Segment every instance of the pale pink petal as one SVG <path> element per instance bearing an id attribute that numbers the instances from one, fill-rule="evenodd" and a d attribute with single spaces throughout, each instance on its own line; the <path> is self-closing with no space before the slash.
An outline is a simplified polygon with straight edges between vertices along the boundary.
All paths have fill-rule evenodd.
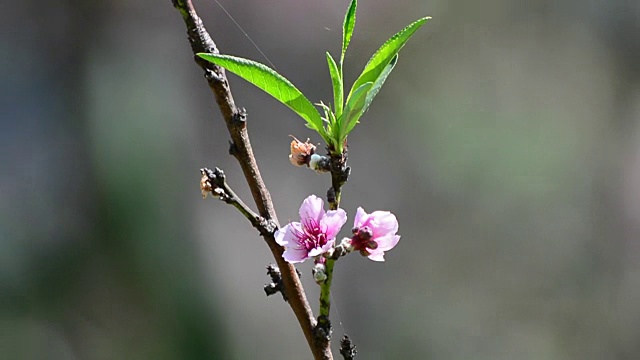
<path id="1" fill-rule="evenodd" d="M 327 212 L 325 216 L 321 219 L 320 225 L 326 235 L 327 239 L 335 239 L 340 230 L 347 220 L 347 215 L 344 210 L 339 208 L 338 210 L 331 210 Z"/>
<path id="2" fill-rule="evenodd" d="M 274 235 L 275 239 L 275 240 L 279 245 L 284 246 L 288 244 L 288 238 L 286 241 L 285 238 L 286 234 L 291 231 L 289 229 L 290 225 L 289 224 L 277 230 Z"/>
<path id="3" fill-rule="evenodd" d="M 308 258 L 309 258 L 307 251 L 303 248 L 299 248 L 287 247 L 283 253 L 283 257 L 287 262 L 292 263 L 298 263 L 302 262 Z"/>
<path id="4" fill-rule="evenodd" d="M 396 246 L 399 241 L 400 237 L 399 235 L 389 235 L 384 237 L 376 238 L 375 240 L 378 245 L 378 246 L 375 251 L 386 251 L 390 250 L 394 247 Z"/>
<path id="5" fill-rule="evenodd" d="M 323 254 L 322 248 L 313 248 L 315 249 L 311 249 L 308 253 L 308 257 L 314 257 Z"/>
<path id="6" fill-rule="evenodd" d="M 364 224 L 368 219 L 368 215 L 364 210 L 362 207 L 358 207 L 354 220 L 354 227 L 362 227 Z"/>
<path id="7" fill-rule="evenodd" d="M 372 251 L 368 257 L 371 260 L 380 262 L 384 262 L 384 252 L 382 251 Z"/>
<path id="8" fill-rule="evenodd" d="M 369 216 L 371 217 L 370 222 L 373 232 L 373 237 L 380 237 L 395 234 L 398 230 L 398 223 L 396 217 L 391 213 L 387 211 L 375 211 Z"/>
<path id="9" fill-rule="evenodd" d="M 290 223 L 275 232 L 274 236 L 277 243 L 282 246 L 288 246 L 296 244 L 296 237 L 293 235 L 292 230 L 300 228 L 300 223 Z"/>
<path id="10" fill-rule="evenodd" d="M 302 223 L 307 223 L 308 220 L 313 220 L 317 225 L 320 221 L 325 213 L 323 206 L 323 200 L 314 195 L 309 195 L 303 202 L 299 210 L 299 213 Z"/>

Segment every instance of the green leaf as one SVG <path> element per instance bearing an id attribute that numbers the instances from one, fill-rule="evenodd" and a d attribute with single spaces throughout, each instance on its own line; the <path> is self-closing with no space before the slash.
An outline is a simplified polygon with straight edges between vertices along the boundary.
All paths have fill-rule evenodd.
<path id="1" fill-rule="evenodd" d="M 342 144 L 344 140 L 353 129 L 361 117 L 368 109 L 373 99 L 377 94 L 397 62 L 398 56 L 397 54 L 386 67 L 374 83 L 369 82 L 362 85 L 356 90 L 347 104 L 341 124 L 339 133 L 333 136 L 339 140 L 339 144 Z M 341 152 L 341 146 L 339 148 Z"/>
<path id="2" fill-rule="evenodd" d="M 370 105 L 372 101 L 377 94 L 396 64 L 398 59 L 398 53 L 392 59 L 390 63 L 386 66 L 382 72 L 373 84 L 367 94 L 365 103 L 362 113 L 366 112 Z"/>
<path id="3" fill-rule="evenodd" d="M 426 17 L 420 19 L 409 25 L 386 41 L 374 54 L 366 65 L 363 71 L 353 85 L 347 99 L 348 103 L 355 90 L 359 88 L 364 84 L 368 82 L 375 82 L 378 78 L 385 70 L 387 66 L 409 39 L 430 17 Z"/>
<path id="4" fill-rule="evenodd" d="M 334 102 L 335 114 L 337 118 L 342 114 L 344 94 L 342 77 L 339 70 L 337 65 L 331 55 L 327 51 L 326 55 L 331 78 L 332 82 L 333 90 Z"/>
<path id="5" fill-rule="evenodd" d="M 314 106 L 291 82 L 275 71 L 263 64 L 247 59 L 226 55 L 202 53 L 196 54 L 203 59 L 222 67 L 251 83 L 281 102 L 307 121 L 307 126 L 321 133 L 324 131 L 322 119 L 320 114 Z"/>
<path id="6" fill-rule="evenodd" d="M 341 146 L 343 141 L 355 126 L 361 116 L 364 112 L 367 98 L 367 94 L 373 85 L 372 81 L 361 85 L 353 94 L 353 95 L 346 104 L 342 119 L 340 120 L 341 126 L 339 137 Z"/>
<path id="7" fill-rule="evenodd" d="M 340 64 L 343 64 L 345 54 L 351 39 L 355 26 L 356 16 L 357 0 L 352 0 L 348 9 L 345 15 L 343 26 L 343 32 L 342 51 L 340 60 Z"/>
<path id="8" fill-rule="evenodd" d="M 323 109 L 325 116 L 324 118 L 327 122 L 326 137 L 323 137 L 328 145 L 335 143 L 337 138 L 337 134 L 339 131 L 339 124 L 335 116 L 333 111 L 331 111 L 330 107 L 321 102 L 315 105 L 319 106 Z"/>

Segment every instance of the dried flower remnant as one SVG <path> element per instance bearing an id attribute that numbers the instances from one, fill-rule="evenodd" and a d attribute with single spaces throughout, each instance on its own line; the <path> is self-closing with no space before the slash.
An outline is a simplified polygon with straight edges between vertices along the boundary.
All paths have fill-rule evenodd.
<path id="1" fill-rule="evenodd" d="M 289 158 L 291 163 L 296 166 L 301 166 L 305 165 L 318 173 L 330 172 L 330 157 L 321 155 L 315 153 L 316 147 L 314 144 L 310 143 L 308 138 L 304 143 L 293 136 L 290 135 L 293 139 L 291 143 Z"/>
<path id="2" fill-rule="evenodd" d="M 351 251 L 357 250 L 363 255 L 374 261 L 384 261 L 384 252 L 392 249 L 398 243 L 400 236 L 396 234 L 398 230 L 398 223 L 395 215 L 387 211 L 375 211 L 368 215 L 363 208 L 359 207 L 354 220 L 353 237 L 347 241 L 349 247 Z"/>
<path id="3" fill-rule="evenodd" d="M 310 195 L 303 202 L 299 210 L 300 222 L 292 222 L 275 232 L 275 239 L 278 244 L 285 247 L 283 258 L 290 263 L 299 263 L 309 258 L 318 256 L 330 250 L 333 246 L 338 233 L 347 220 L 346 212 L 343 209 L 331 210 L 325 213 L 323 200 L 314 195 Z"/>
<path id="4" fill-rule="evenodd" d="M 290 146 L 290 153 L 289 158 L 291 163 L 296 166 L 301 166 L 306 165 L 308 166 L 311 155 L 315 154 L 316 146 L 309 142 L 309 138 L 304 143 L 299 140 L 291 135 L 293 139 Z"/>
<path id="5" fill-rule="evenodd" d="M 211 191 L 212 193 L 213 187 L 211 183 L 208 175 L 204 169 L 201 169 L 201 172 L 202 176 L 200 182 L 200 188 L 202 193 L 202 197 L 204 200 Z"/>

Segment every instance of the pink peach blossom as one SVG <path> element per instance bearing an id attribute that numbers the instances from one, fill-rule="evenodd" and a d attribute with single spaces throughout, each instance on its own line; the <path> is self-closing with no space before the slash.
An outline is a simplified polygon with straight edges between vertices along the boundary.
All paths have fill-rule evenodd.
<path id="1" fill-rule="evenodd" d="M 354 222 L 353 235 L 350 244 L 353 250 L 358 250 L 363 255 L 374 261 L 384 261 L 384 252 L 392 249 L 398 243 L 400 236 L 396 234 L 398 230 L 398 223 L 395 215 L 387 211 L 375 211 L 371 214 L 367 214 L 362 207 L 358 207 Z"/>
<path id="2" fill-rule="evenodd" d="M 347 216 L 344 210 L 340 209 L 326 212 L 323 207 L 324 201 L 313 194 L 304 200 L 299 210 L 300 222 L 292 222 L 275 232 L 275 239 L 277 243 L 285 247 L 283 258 L 290 263 L 299 263 L 309 258 L 318 256 L 330 250 L 333 246 L 338 233 L 347 220 Z"/>

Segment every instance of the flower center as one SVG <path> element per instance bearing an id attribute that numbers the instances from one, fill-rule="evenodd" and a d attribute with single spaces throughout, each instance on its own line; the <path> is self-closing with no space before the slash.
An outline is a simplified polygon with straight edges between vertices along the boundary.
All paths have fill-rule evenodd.
<path id="1" fill-rule="evenodd" d="M 302 224 L 302 231 L 294 231 L 294 236 L 298 239 L 298 243 L 302 246 L 308 251 L 316 248 L 320 248 L 326 244 L 328 240 L 325 232 L 321 228 L 318 222 L 312 219 L 306 219 Z"/>
<path id="2" fill-rule="evenodd" d="M 366 251 L 367 248 L 372 249 L 376 249 L 378 245 L 373 239 L 373 233 L 371 229 L 367 226 L 359 227 L 352 228 L 352 232 L 354 235 L 351 240 L 351 244 L 355 250 L 362 251 Z"/>

